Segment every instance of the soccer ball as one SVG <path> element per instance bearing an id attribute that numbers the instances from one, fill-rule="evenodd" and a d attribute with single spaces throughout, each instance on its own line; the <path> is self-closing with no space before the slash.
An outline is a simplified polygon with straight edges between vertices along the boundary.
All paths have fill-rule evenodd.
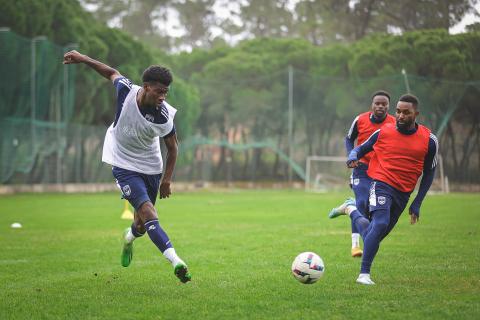
<path id="1" fill-rule="evenodd" d="M 307 284 L 312 284 L 319 280 L 323 276 L 325 268 L 323 261 L 318 255 L 312 252 L 303 252 L 296 257 L 292 264 L 291 270 L 293 275 L 296 279 L 302 283 Z"/>

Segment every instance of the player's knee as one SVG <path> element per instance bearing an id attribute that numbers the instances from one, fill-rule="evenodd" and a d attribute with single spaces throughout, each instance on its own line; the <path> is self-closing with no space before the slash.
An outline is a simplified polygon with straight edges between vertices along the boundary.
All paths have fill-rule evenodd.
<path id="1" fill-rule="evenodd" d="M 150 220 L 157 219 L 158 219 L 155 208 L 151 202 L 150 201 L 146 201 L 137 210 L 142 223 L 144 223 Z"/>
<path id="2" fill-rule="evenodd" d="M 376 233 L 383 234 L 387 229 L 389 225 L 389 221 L 388 214 L 384 214 L 379 210 L 380 211 L 375 211 L 371 212 L 372 218 L 372 226 Z"/>
<path id="3" fill-rule="evenodd" d="M 389 224 L 387 223 L 389 222 L 381 221 L 380 222 L 376 222 L 374 225 L 375 230 L 380 234 L 384 234 L 387 229 Z"/>

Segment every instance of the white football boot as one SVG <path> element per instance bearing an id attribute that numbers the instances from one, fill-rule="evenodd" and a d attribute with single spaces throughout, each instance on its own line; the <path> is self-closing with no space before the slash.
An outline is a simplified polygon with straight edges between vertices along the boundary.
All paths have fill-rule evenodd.
<path id="1" fill-rule="evenodd" d="M 356 281 L 358 283 L 366 285 L 372 285 L 376 284 L 371 280 L 370 274 L 362 273 L 360 273 Z"/>

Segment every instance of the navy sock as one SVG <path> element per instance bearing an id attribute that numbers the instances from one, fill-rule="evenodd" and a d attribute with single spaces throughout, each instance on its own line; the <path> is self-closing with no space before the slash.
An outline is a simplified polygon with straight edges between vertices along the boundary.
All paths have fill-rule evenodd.
<path id="1" fill-rule="evenodd" d="M 150 220 L 145 223 L 145 228 L 151 240 L 159 249 L 162 253 L 167 249 L 172 247 L 172 245 L 168 236 L 165 232 L 160 226 L 157 218 L 154 220 Z"/>
<path id="2" fill-rule="evenodd" d="M 359 232 L 354 222 L 353 221 L 352 219 L 351 224 L 351 231 L 352 235 L 354 233 L 359 233 Z"/>
<path id="3" fill-rule="evenodd" d="M 379 248 L 380 243 L 383 238 L 388 227 L 389 223 L 390 216 L 388 211 L 384 209 L 372 212 L 372 221 L 368 227 L 365 233 L 361 233 L 364 241 L 364 250 L 362 258 L 361 273 L 370 273 L 370 269 L 374 258 Z"/>
<path id="4" fill-rule="evenodd" d="M 137 229 L 134 222 L 133 224 L 132 222 L 131 228 L 132 234 L 137 238 L 142 236 L 146 233 L 144 232 L 145 233 L 140 233 Z"/>

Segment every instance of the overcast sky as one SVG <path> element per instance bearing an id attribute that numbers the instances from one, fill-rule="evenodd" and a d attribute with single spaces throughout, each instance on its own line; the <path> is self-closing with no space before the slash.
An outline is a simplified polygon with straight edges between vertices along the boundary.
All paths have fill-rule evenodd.
<path id="1" fill-rule="evenodd" d="M 240 8 L 238 1 L 232 2 L 228 0 L 217 0 L 212 8 L 219 22 L 229 19 L 238 25 L 242 25 L 238 17 L 232 17 L 230 12 L 240 12 Z M 158 21 L 156 25 L 159 29 L 164 31 L 169 37 L 179 37 L 185 34 L 186 30 L 182 26 L 179 21 L 178 14 L 175 10 L 170 8 L 167 15 L 169 19 Z M 450 29 L 450 33 L 455 34 L 465 32 L 465 28 L 466 26 L 475 22 L 480 22 L 480 0 L 477 0 L 477 4 L 475 6 L 477 13 L 477 17 L 473 14 L 468 14 L 456 25 Z M 232 45 L 245 38 L 245 35 L 240 34 L 233 37 L 227 37 L 225 40 Z M 213 37 L 222 35 L 222 29 L 218 27 L 212 27 L 211 32 Z M 120 19 L 114 19 L 107 24 L 111 27 L 120 27 Z M 92 12 L 96 10 L 96 6 L 87 5 L 80 0 L 80 1 L 87 10 Z M 290 8 L 293 12 L 296 3 L 300 0 L 290 0 Z M 351 0 L 352 4 L 356 1 L 355 0 Z M 189 48 L 180 48 L 184 50 Z"/>
<path id="2" fill-rule="evenodd" d="M 450 29 L 450 33 L 456 34 L 459 33 L 465 32 L 465 27 L 470 24 L 477 22 L 480 22 L 480 17 L 475 17 L 474 14 L 467 14 L 462 20 L 462 21 L 455 26 L 451 28 Z M 480 13 L 480 1 L 477 1 L 477 3 L 475 6 L 475 8 L 477 12 L 477 14 Z"/>
<path id="3" fill-rule="evenodd" d="M 237 2 L 231 2 L 227 0 L 218 0 L 213 7 L 213 9 L 217 17 L 221 20 L 232 19 L 230 12 L 239 12 L 240 8 Z M 180 25 L 177 14 L 173 12 L 168 16 L 172 19 L 159 24 L 162 30 L 166 30 L 168 35 L 173 37 L 177 37 L 181 36 L 185 33 L 185 29 Z M 450 29 L 450 33 L 455 34 L 465 32 L 465 28 L 466 26 L 475 22 L 480 22 L 480 18 L 478 14 L 480 14 L 480 0 L 477 0 L 477 4 L 475 6 L 477 13 L 477 17 L 473 14 L 467 14 L 462 20 L 462 21 Z M 213 36 L 217 36 L 221 34 L 222 30 L 219 28 L 213 28 L 212 33 Z M 290 0 L 290 8 L 293 12 L 296 3 L 299 0 Z M 230 43 L 235 43 L 239 40 L 241 40 L 241 35 L 238 39 L 225 39 Z M 234 21 L 236 23 L 240 25 L 242 21 Z"/>

